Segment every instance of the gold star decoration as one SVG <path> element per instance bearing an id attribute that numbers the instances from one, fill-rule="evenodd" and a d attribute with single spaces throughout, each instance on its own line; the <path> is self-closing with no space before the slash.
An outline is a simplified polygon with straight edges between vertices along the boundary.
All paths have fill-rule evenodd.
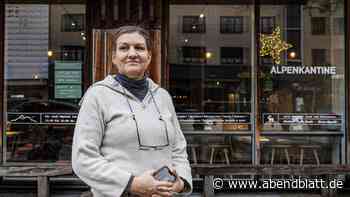
<path id="1" fill-rule="evenodd" d="M 262 45 L 260 51 L 260 56 L 271 56 L 276 64 L 280 64 L 281 60 L 280 55 L 281 52 L 290 48 L 294 46 L 290 44 L 289 44 L 281 39 L 280 28 L 278 27 L 276 27 L 272 34 L 261 34 L 260 37 L 260 41 Z"/>

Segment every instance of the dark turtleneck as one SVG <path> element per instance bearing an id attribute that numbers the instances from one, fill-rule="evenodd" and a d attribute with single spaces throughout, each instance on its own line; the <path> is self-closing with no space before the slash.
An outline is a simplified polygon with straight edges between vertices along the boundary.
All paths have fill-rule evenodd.
<path id="1" fill-rule="evenodd" d="M 115 78 L 122 86 L 130 92 L 141 101 L 143 100 L 147 93 L 148 89 L 148 83 L 146 77 L 143 78 L 139 80 L 131 79 L 129 78 L 125 75 L 121 74 L 117 74 Z"/>

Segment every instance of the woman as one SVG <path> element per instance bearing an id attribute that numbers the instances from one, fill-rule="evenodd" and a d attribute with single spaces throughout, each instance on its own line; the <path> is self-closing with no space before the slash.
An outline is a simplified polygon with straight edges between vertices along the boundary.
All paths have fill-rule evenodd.
<path id="1" fill-rule="evenodd" d="M 95 197 L 140 196 L 155 196 L 167 197 L 177 193 L 185 195 L 190 194 L 192 190 L 192 183 L 191 170 L 187 159 L 186 142 L 179 125 L 171 98 L 167 91 L 157 85 L 149 78 L 144 76 L 151 60 L 151 45 L 148 32 L 138 26 L 125 26 L 116 30 L 114 35 L 116 48 L 113 52 L 112 63 L 118 67 L 118 74 L 114 76 L 108 76 L 103 80 L 92 85 L 85 94 L 81 102 L 81 107 L 78 117 L 74 134 L 72 156 L 72 164 L 74 172 L 85 182 L 90 186 Z M 175 182 L 159 181 L 152 176 L 155 171 L 164 165 L 168 166 L 177 177 Z"/>

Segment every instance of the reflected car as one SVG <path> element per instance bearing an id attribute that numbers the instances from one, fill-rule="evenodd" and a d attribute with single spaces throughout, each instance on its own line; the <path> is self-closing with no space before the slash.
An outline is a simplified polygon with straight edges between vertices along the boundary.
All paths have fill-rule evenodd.
<path id="1" fill-rule="evenodd" d="M 68 118 L 69 122 L 65 123 L 66 119 L 62 122 L 62 118 L 59 122 L 51 121 L 53 122 L 43 121 L 44 117 L 42 114 L 69 114 L 73 117 L 77 116 L 79 109 L 78 105 L 65 102 L 50 100 L 30 100 L 32 101 L 14 102 L 9 105 L 8 114 L 8 125 L 6 133 L 7 143 L 7 152 L 6 157 L 8 161 L 55 161 L 70 160 L 70 154 L 75 122 Z"/>
<path id="2" fill-rule="evenodd" d="M 8 103 L 9 109 L 8 107 L 8 112 L 27 112 L 25 113 L 32 112 L 42 113 L 45 112 L 68 112 L 72 113 L 75 112 L 77 113 L 79 109 L 79 106 L 75 104 L 66 102 L 51 100 L 31 100 L 29 101 L 25 101 L 20 103 L 17 101 L 9 101 Z M 14 106 L 13 103 L 17 103 Z"/>

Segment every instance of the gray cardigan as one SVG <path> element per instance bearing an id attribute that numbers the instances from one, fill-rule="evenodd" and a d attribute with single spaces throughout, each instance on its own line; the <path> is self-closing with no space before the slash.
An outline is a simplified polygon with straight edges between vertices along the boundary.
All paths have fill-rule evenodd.
<path id="1" fill-rule="evenodd" d="M 179 125 L 171 98 L 167 91 L 157 85 L 150 79 L 148 79 L 150 90 L 153 94 L 155 100 L 166 123 L 169 136 L 170 145 L 160 150 L 148 149 L 150 150 L 139 150 L 139 145 L 137 136 L 135 123 L 132 118 L 131 114 L 126 98 L 128 97 L 130 104 L 136 115 L 141 141 L 143 145 L 155 145 L 167 143 L 164 129 L 161 129 L 158 118 L 159 114 L 152 99 L 150 92 L 148 92 L 143 101 L 139 101 L 136 97 L 126 90 L 124 95 L 122 87 L 112 76 L 108 76 L 102 81 L 98 82 L 91 86 L 85 94 L 81 101 L 81 106 L 74 133 L 72 153 L 72 166 L 74 171 L 84 182 L 90 186 L 95 197 L 116 197 L 122 195 L 132 175 L 137 176 L 150 169 L 157 169 L 164 165 L 174 166 L 178 174 L 191 186 L 191 190 L 183 195 L 191 194 L 192 188 L 192 184 L 191 169 L 187 158 L 186 147 L 186 142 Z"/>

